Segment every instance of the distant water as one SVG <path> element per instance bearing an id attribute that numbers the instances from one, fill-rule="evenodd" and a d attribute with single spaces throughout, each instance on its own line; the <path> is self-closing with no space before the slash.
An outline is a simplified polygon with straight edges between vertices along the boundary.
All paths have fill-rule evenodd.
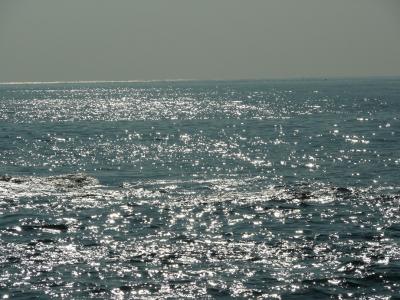
<path id="1" fill-rule="evenodd" d="M 251 81 L 216 82 L 106 83 L 0 85 L 0 295 L 14 299 L 47 298 L 115 298 L 159 299 L 170 298 L 256 298 L 275 299 L 366 298 L 387 299 L 400 293 L 400 79 Z"/>

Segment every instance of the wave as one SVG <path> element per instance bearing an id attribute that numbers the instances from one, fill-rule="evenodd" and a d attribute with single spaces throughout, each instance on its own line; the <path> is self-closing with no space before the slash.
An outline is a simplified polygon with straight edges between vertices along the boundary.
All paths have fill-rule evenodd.
<path id="1" fill-rule="evenodd" d="M 348 186 L 336 186 L 319 182 L 303 182 L 288 184 L 273 184 L 263 177 L 243 178 L 222 178 L 183 180 L 139 180 L 135 182 L 123 182 L 118 186 L 109 186 L 101 184 L 96 177 L 83 173 L 74 173 L 54 176 L 14 176 L 4 175 L 0 176 L 0 199 L 13 198 L 45 196 L 43 197 L 55 196 L 63 198 L 74 197 L 87 197 L 106 196 L 119 198 L 123 197 L 144 200 L 158 200 L 169 198 L 169 204 L 182 205 L 192 205 L 208 203 L 227 202 L 243 203 L 264 202 L 272 201 L 308 203 L 328 203 L 339 199 L 344 200 L 352 199 L 358 201 L 362 199 L 372 201 L 372 199 L 399 199 L 399 187 L 387 186 L 361 188 Z"/>

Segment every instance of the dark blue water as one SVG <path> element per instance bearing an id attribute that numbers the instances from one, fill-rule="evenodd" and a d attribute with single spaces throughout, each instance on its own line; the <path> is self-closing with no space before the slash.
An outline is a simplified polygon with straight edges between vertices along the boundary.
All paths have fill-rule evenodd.
<path id="1" fill-rule="evenodd" d="M 274 81 L 35 84 L 0 85 L 0 295 L 12 298 L 115 298 L 161 299 L 168 298 L 242 298 L 291 299 L 332 298 L 387 299 L 400 293 L 400 78 L 373 79 L 297 80 Z"/>

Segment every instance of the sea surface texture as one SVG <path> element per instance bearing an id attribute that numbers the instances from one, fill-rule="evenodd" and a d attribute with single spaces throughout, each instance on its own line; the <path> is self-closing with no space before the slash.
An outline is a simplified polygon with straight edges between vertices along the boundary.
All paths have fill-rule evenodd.
<path id="1" fill-rule="evenodd" d="M 111 83 L 3 84 L 0 90 L 0 296 L 15 299 L 105 299 L 175 299 L 183 298 L 338 299 L 394 299 L 400 292 L 400 78 L 375 79 L 357 79 L 242 81 Z"/>

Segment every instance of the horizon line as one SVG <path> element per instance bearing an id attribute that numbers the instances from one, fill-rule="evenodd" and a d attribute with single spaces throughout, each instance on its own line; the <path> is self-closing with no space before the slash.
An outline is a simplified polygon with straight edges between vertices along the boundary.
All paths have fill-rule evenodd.
<path id="1" fill-rule="evenodd" d="M 278 78 L 280 77 L 272 78 L 252 78 L 230 79 L 195 79 L 191 78 L 185 79 L 162 79 L 140 80 L 80 80 L 52 81 L 10 81 L 0 82 L 0 85 L 22 85 L 26 84 L 29 85 L 52 84 L 74 84 L 97 83 L 138 83 L 177 82 L 195 82 L 218 81 L 263 81 L 286 80 L 326 80 L 349 79 L 388 78 L 400 78 L 400 74 L 398 75 L 371 75 L 349 76 L 331 76 L 321 77 L 323 76 L 315 77 L 305 77 L 292 77 Z"/>
<path id="2" fill-rule="evenodd" d="M 170 82 L 177 81 L 175 82 L 184 81 L 198 81 L 195 79 L 161 79 L 157 80 L 80 80 L 72 81 L 74 80 L 68 81 L 70 80 L 62 81 L 18 81 L 0 82 L 0 84 L 7 85 L 30 84 L 34 85 L 35 84 L 71 84 L 90 83 L 136 83 L 157 82 Z"/>

